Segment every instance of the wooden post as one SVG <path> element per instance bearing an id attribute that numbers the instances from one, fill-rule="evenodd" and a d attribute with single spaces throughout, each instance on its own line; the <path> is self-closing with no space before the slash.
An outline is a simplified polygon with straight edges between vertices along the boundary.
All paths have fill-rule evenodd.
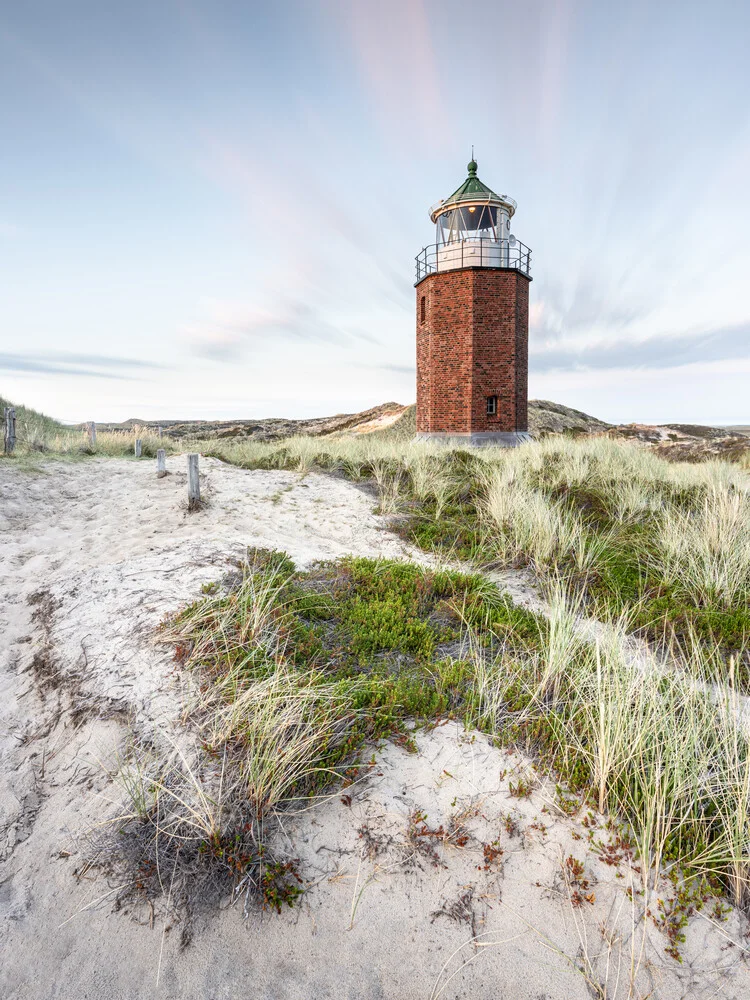
<path id="1" fill-rule="evenodd" d="M 157 427 L 158 437 L 161 438 L 162 438 L 162 428 L 160 425 Z"/>
<path id="2" fill-rule="evenodd" d="M 157 449 L 157 477 L 160 478 L 166 476 L 166 453 L 164 449 Z"/>
<path id="3" fill-rule="evenodd" d="M 88 424 L 89 438 L 89 443 L 92 449 L 96 449 L 96 425 L 93 421 Z"/>
<path id="4" fill-rule="evenodd" d="M 199 454 L 192 453 L 187 455 L 188 467 L 188 509 L 192 511 L 198 509 L 200 505 Z"/>
<path id="5" fill-rule="evenodd" d="M 12 453 L 15 447 L 16 439 L 16 412 L 14 407 L 5 407 L 4 412 L 4 450 L 6 454 Z"/>
<path id="6" fill-rule="evenodd" d="M 134 452 L 136 458 L 140 458 L 142 450 L 142 439 L 135 439 L 135 447 Z"/>

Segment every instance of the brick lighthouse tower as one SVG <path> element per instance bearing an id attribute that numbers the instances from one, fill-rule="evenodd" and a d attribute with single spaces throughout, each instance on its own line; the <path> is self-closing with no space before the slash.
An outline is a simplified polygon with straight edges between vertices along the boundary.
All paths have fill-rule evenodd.
<path id="1" fill-rule="evenodd" d="M 496 194 L 477 177 L 477 162 L 471 160 L 466 181 L 451 195 L 432 208 L 429 216 L 436 225 L 436 243 L 423 249 L 417 258 L 417 437 L 454 444 L 515 446 L 527 438 L 528 361 L 528 316 L 531 251 L 510 234 L 510 222 L 517 205 L 510 197 Z"/>

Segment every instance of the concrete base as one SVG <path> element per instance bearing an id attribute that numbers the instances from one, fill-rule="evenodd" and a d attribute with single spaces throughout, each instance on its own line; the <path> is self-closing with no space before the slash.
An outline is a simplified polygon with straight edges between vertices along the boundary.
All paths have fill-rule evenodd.
<path id="1" fill-rule="evenodd" d="M 489 432 L 457 433 L 427 432 L 417 433 L 414 441 L 427 441 L 444 445 L 453 448 L 480 447 L 492 446 L 501 447 L 516 447 L 533 439 L 527 431 L 516 431 L 514 432 Z"/>

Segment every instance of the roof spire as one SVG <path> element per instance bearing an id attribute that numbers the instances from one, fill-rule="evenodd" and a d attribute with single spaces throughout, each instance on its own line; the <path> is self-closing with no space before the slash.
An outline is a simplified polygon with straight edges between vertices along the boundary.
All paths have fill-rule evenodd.
<path id="1" fill-rule="evenodd" d="M 468 172 L 470 177 L 476 177 L 477 171 L 477 164 L 474 158 L 474 146 L 472 143 L 471 151 L 471 160 L 468 165 Z"/>

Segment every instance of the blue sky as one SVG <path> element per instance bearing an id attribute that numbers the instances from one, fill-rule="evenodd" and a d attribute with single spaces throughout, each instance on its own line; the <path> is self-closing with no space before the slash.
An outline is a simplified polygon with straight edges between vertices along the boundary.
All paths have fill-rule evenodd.
<path id="1" fill-rule="evenodd" d="M 245 3 L 166 0 L 128 3 L 29 0 L 0 6 L 0 394 L 69 420 L 329 414 L 414 397 L 414 255 L 435 238 L 427 208 L 462 182 L 473 142 L 482 180 L 518 200 L 513 232 L 533 249 L 530 392 L 618 421 L 750 422 L 750 59 L 750 5 L 740 3 L 515 1 L 462 4 L 406 0 Z"/>

